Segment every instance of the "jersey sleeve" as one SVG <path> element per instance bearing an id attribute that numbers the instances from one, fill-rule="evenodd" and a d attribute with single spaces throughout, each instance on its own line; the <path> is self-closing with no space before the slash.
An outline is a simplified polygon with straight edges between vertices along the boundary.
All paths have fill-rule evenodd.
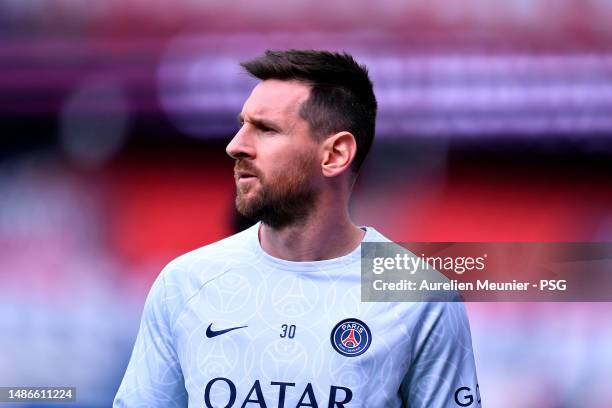
<path id="1" fill-rule="evenodd" d="M 150 290 L 146 300 L 138 334 L 126 372 L 113 403 L 113 408 L 152 407 L 187 407 L 187 392 L 185 388 L 183 375 L 174 343 L 168 310 L 164 272 L 163 270 Z"/>
<path id="2" fill-rule="evenodd" d="M 476 408 L 481 406 L 479 387 L 477 378 L 469 325 L 463 302 L 433 302 L 421 304 L 425 307 L 424 317 L 414 335 L 413 358 L 410 368 L 401 385 L 400 392 L 404 405 L 411 408 L 466 407 Z"/>

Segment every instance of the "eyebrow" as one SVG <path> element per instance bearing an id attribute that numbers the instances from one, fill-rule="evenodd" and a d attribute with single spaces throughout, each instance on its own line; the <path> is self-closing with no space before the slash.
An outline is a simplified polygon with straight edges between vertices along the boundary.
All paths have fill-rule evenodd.
<path id="1" fill-rule="evenodd" d="M 278 130 L 282 129 L 279 125 L 274 122 L 268 120 L 263 118 L 252 117 L 247 120 L 248 122 L 253 124 L 258 127 L 263 127 Z M 241 124 L 244 122 L 244 117 L 241 112 L 237 117 L 238 123 Z"/>

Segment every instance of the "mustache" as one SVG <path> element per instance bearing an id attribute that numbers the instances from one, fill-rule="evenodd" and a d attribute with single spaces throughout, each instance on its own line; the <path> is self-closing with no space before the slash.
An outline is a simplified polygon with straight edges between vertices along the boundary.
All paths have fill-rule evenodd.
<path id="1" fill-rule="evenodd" d="M 258 169 L 251 163 L 247 161 L 240 160 L 235 162 L 234 168 L 234 172 L 241 171 L 247 172 L 252 174 L 255 176 L 259 177 L 260 173 Z"/>

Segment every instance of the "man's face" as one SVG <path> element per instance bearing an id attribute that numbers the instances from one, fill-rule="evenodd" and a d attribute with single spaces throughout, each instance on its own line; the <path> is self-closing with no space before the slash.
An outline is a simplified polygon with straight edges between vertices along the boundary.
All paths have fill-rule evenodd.
<path id="1" fill-rule="evenodd" d="M 304 220 L 309 215 L 317 196 L 317 181 L 320 174 L 320 164 L 318 158 L 318 142 L 311 136 L 309 125 L 299 114 L 300 107 L 309 98 L 310 86 L 294 81 L 265 80 L 256 86 L 245 103 L 239 117 L 242 127 L 226 148 L 227 153 L 236 160 L 234 174 L 237 188 L 236 207 L 241 214 L 253 219 L 260 220 L 269 225 L 278 228 Z"/>

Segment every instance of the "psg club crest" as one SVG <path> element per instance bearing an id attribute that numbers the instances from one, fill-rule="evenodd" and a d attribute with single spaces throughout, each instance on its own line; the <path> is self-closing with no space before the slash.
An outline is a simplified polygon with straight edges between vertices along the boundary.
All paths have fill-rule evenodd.
<path id="1" fill-rule="evenodd" d="M 331 342 L 334 349 L 343 356 L 350 357 L 355 357 L 364 353 L 369 347 L 371 343 L 371 331 L 365 323 L 357 319 L 351 318 L 340 321 L 333 329 L 331 335 Z"/>

